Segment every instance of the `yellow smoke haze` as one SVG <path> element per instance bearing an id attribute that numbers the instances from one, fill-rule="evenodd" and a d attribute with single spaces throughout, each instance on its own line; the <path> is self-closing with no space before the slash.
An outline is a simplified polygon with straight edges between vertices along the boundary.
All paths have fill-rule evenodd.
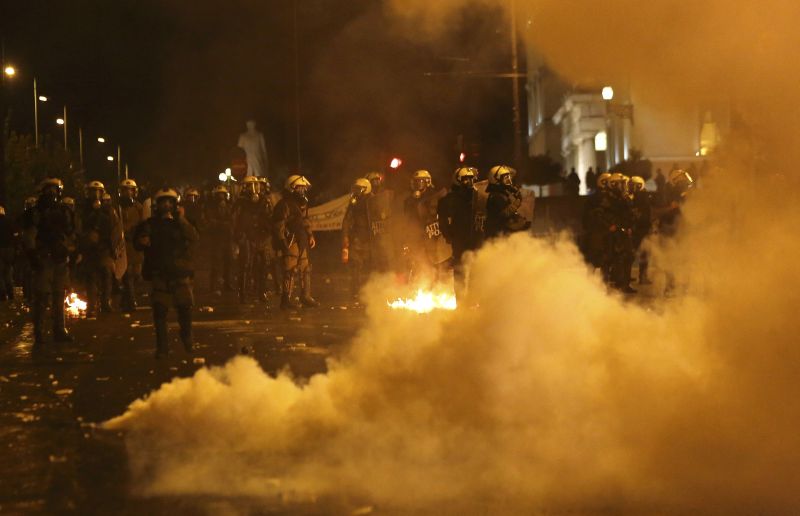
<path id="1" fill-rule="evenodd" d="M 287 492 L 363 498 L 386 507 L 441 513 L 441 507 L 458 507 L 461 514 L 530 514 L 540 512 L 659 514 L 788 514 L 800 511 L 800 316 L 800 288 L 796 162 L 797 110 L 788 102 L 800 82 L 790 60 L 796 48 L 797 3 L 791 2 L 519 1 L 535 15 L 529 35 L 552 66 L 577 81 L 626 75 L 677 101 L 726 89 L 753 129 L 726 144 L 725 167 L 711 174 L 687 202 L 683 230 L 676 242 L 653 241 L 657 284 L 663 284 L 663 269 L 676 271 L 680 296 L 639 304 L 609 294 L 566 235 L 551 242 L 520 235 L 486 246 L 471 261 L 471 299 L 455 311 L 437 311 L 424 315 L 387 309 L 386 301 L 398 297 L 390 282 L 378 277 L 366 287 L 367 321 L 342 357 L 329 363 L 329 372 L 299 382 L 286 373 L 271 378 L 250 358 L 238 357 L 223 367 L 200 371 L 192 378 L 174 380 L 104 425 L 126 433 L 134 479 L 143 494 L 264 495 Z M 463 8 L 465 2 L 393 0 L 390 7 L 403 25 L 413 20 L 435 35 L 435 27 Z"/>

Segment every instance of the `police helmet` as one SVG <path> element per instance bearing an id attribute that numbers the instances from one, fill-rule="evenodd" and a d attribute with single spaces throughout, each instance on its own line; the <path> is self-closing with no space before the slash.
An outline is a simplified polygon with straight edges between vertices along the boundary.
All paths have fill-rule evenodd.
<path id="1" fill-rule="evenodd" d="M 602 190 L 606 190 L 609 186 L 609 182 L 612 174 L 608 172 L 603 172 L 598 176 L 597 181 L 597 185 L 598 189 Z"/>
<path id="2" fill-rule="evenodd" d="M 177 191 L 171 188 L 162 188 L 155 193 L 153 197 L 157 203 L 160 199 L 169 198 L 178 203 L 179 197 Z"/>
<path id="3" fill-rule="evenodd" d="M 669 172 L 668 181 L 673 187 L 685 188 L 689 188 L 693 185 L 694 181 L 690 174 L 684 170 L 680 169 L 676 169 Z"/>
<path id="4" fill-rule="evenodd" d="M 87 191 L 88 190 L 105 190 L 104 184 L 102 182 L 95 180 L 89 182 L 86 186 Z"/>
<path id="5" fill-rule="evenodd" d="M 293 174 L 288 177 L 285 182 L 285 189 L 291 191 L 297 187 L 303 187 L 310 188 L 311 184 L 306 177 L 298 174 Z"/>
<path id="6" fill-rule="evenodd" d="M 467 178 L 477 179 L 478 173 L 479 173 L 477 169 L 473 167 L 461 167 L 456 169 L 454 173 L 454 183 L 460 184 Z"/>
<path id="7" fill-rule="evenodd" d="M 645 189 L 645 180 L 640 176 L 631 176 L 629 183 L 629 188 L 633 193 L 641 191 Z"/>
<path id="8" fill-rule="evenodd" d="M 418 191 L 421 188 L 418 188 L 418 183 L 423 189 L 433 186 L 431 174 L 426 170 L 418 170 L 412 174 L 411 183 L 411 188 Z"/>
<path id="9" fill-rule="evenodd" d="M 375 171 L 370 171 L 372 172 L 367 173 L 365 177 L 369 182 L 375 181 L 382 182 L 383 180 L 383 176 L 384 175 L 379 172 Z"/>
<path id="10" fill-rule="evenodd" d="M 64 197 L 62 200 L 62 204 L 69 207 L 74 208 L 75 206 L 75 199 L 71 197 Z"/>
<path id="11" fill-rule="evenodd" d="M 184 191 L 184 197 L 191 197 L 189 196 L 199 197 L 200 195 L 199 191 L 195 188 L 189 188 Z"/>
<path id="12" fill-rule="evenodd" d="M 59 190 L 63 189 L 63 184 L 61 180 L 57 178 L 47 178 L 42 180 L 38 187 L 40 192 L 44 191 L 47 187 L 54 187 Z"/>
<path id="13" fill-rule="evenodd" d="M 120 183 L 120 187 L 123 188 L 137 189 L 138 187 L 137 183 L 132 179 L 125 179 Z"/>
<path id="14" fill-rule="evenodd" d="M 365 178 L 359 178 L 354 181 L 352 187 L 353 193 L 357 195 L 366 195 L 370 194 L 372 190 L 372 186 L 369 180 Z"/>
<path id="15" fill-rule="evenodd" d="M 221 193 L 226 195 L 226 197 L 229 193 L 227 188 L 223 185 L 217 185 L 212 191 L 213 194 L 217 194 Z"/>
<path id="16" fill-rule="evenodd" d="M 36 205 L 37 203 L 37 198 L 32 196 L 25 198 L 24 205 L 24 209 L 28 209 Z"/>
<path id="17" fill-rule="evenodd" d="M 516 170 L 506 165 L 499 165 L 491 168 L 489 175 L 489 181 L 494 184 L 499 184 L 503 182 L 503 177 L 509 175 L 513 178 L 514 175 L 516 175 Z"/>
<path id="18" fill-rule="evenodd" d="M 623 193 L 627 191 L 627 185 L 629 180 L 628 176 L 625 175 L 619 172 L 613 172 L 609 181 L 611 188 L 619 192 L 623 192 Z"/>
<path id="19" fill-rule="evenodd" d="M 5 209 L 3 206 L 0 206 L 0 216 L 4 216 L 6 214 Z"/>

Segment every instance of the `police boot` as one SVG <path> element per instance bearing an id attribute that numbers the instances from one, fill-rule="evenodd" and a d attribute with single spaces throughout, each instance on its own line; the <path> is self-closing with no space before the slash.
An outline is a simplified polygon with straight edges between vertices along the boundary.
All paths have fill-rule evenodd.
<path id="1" fill-rule="evenodd" d="M 652 282 L 649 280 L 647 272 L 648 272 L 649 264 L 646 262 L 640 262 L 639 269 L 639 276 L 638 283 L 641 285 L 650 285 Z"/>
<path id="2" fill-rule="evenodd" d="M 191 306 L 180 306 L 176 308 L 180 330 L 180 337 L 185 349 L 187 353 L 192 353 L 194 350 L 194 346 L 192 326 L 192 310 Z"/>
<path id="3" fill-rule="evenodd" d="M 170 352 L 169 347 L 167 325 L 167 306 L 159 303 L 153 303 L 153 313 L 154 325 L 156 336 L 156 349 L 155 358 L 159 359 L 168 356 Z"/>
<path id="4" fill-rule="evenodd" d="M 66 329 L 65 321 L 64 304 L 58 302 L 54 299 L 52 310 L 53 322 L 53 338 L 55 342 L 62 343 L 72 342 L 73 338 Z"/>
<path id="5" fill-rule="evenodd" d="M 303 290 L 301 298 L 301 302 L 303 306 L 311 308 L 319 307 L 319 302 L 314 299 L 311 294 L 311 270 L 304 271 L 302 285 Z"/>
<path id="6" fill-rule="evenodd" d="M 247 273 L 241 270 L 239 278 L 239 303 L 246 303 L 247 299 L 246 290 L 249 279 Z"/>
<path id="7" fill-rule="evenodd" d="M 32 303 L 31 312 L 33 321 L 34 343 L 34 348 L 41 348 L 45 341 L 44 336 L 44 331 L 46 304 L 42 299 L 38 299 L 38 293 Z"/>
<path id="8" fill-rule="evenodd" d="M 293 297 L 293 274 L 288 273 L 284 273 L 284 278 L 282 283 L 281 308 L 283 310 L 300 308 L 299 304 Z"/>

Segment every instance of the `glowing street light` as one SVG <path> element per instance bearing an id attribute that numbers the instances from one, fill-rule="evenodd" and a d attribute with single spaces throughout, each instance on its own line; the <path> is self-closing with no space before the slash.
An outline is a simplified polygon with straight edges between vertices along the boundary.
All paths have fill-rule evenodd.
<path id="1" fill-rule="evenodd" d="M 393 158 L 390 163 L 390 167 L 393 169 L 398 169 L 402 164 L 402 160 L 398 158 Z"/>
<path id="2" fill-rule="evenodd" d="M 609 101 L 613 99 L 614 95 L 614 91 L 612 87 L 611 86 L 607 86 L 602 88 L 601 94 L 603 99 L 607 101 Z"/>
<path id="3" fill-rule="evenodd" d="M 113 162 L 115 158 L 113 157 L 115 156 L 109 155 L 106 157 L 107 161 L 112 162 Z"/>
<path id="4" fill-rule="evenodd" d="M 38 96 L 38 100 L 42 102 L 46 102 L 48 101 L 48 97 L 44 96 Z"/>
<path id="5" fill-rule="evenodd" d="M 59 117 L 59 118 L 56 119 L 56 123 L 59 125 L 63 125 L 65 124 L 65 120 L 64 119 Z"/>
<path id="6" fill-rule="evenodd" d="M 4 72 L 6 76 L 10 77 L 14 77 L 16 74 L 16 70 L 13 66 L 9 65 L 4 68 Z"/>
<path id="7" fill-rule="evenodd" d="M 97 140 L 98 143 L 105 143 L 106 141 L 104 137 L 98 137 Z"/>
<path id="8" fill-rule="evenodd" d="M 222 182 L 226 182 L 228 178 L 227 174 L 225 172 L 221 172 L 218 176 L 219 181 Z"/>
<path id="9" fill-rule="evenodd" d="M 224 172 L 224 173 L 229 179 L 232 175 L 232 169 L 230 168 L 226 168 Z"/>

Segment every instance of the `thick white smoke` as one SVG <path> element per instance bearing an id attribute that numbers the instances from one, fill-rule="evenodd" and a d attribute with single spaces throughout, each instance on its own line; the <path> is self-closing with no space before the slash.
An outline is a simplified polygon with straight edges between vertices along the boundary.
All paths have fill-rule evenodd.
<path id="1" fill-rule="evenodd" d="M 565 238 L 551 244 L 521 235 L 485 247 L 473 260 L 471 295 L 481 306 L 423 315 L 387 310 L 384 302 L 398 294 L 378 280 L 368 287 L 368 320 L 344 357 L 330 364 L 329 372 L 299 384 L 286 374 L 269 378 L 251 359 L 239 357 L 223 368 L 199 371 L 194 378 L 174 380 L 105 425 L 126 432 L 135 480 L 146 494 L 214 493 L 234 495 L 285 492 L 362 497 L 390 507 L 431 509 L 455 501 L 468 513 L 531 513 L 537 511 L 704 514 L 794 513 L 800 510 L 800 360 L 798 303 L 800 296 L 797 184 L 793 167 L 796 148 L 780 146 L 799 133 L 795 114 L 788 114 L 780 127 L 766 123 L 779 118 L 794 71 L 777 74 L 778 52 L 788 56 L 793 36 L 784 32 L 792 6 L 769 1 L 771 8 L 752 13 L 759 29 L 773 16 L 775 35 L 762 32 L 752 48 L 735 43 L 750 86 L 757 68 L 770 80 L 742 104 L 754 130 L 742 142 L 729 142 L 725 169 L 711 176 L 686 206 L 686 225 L 680 239 L 656 250 L 660 267 L 675 270 L 683 295 L 643 306 L 608 294 L 598 278 L 587 271 L 575 247 Z M 686 27 L 673 23 L 675 39 L 655 39 L 653 59 L 632 70 L 644 78 L 663 54 L 663 64 L 677 63 L 676 52 L 697 49 L 713 20 L 702 19 L 690 26 L 697 39 L 686 40 Z M 655 13 L 673 12 L 672 20 L 690 20 L 688 5 L 623 1 L 608 5 L 611 15 L 626 7 L 635 19 L 650 24 Z M 717 18 L 726 37 L 747 33 L 747 20 L 732 3 L 707 0 L 698 4 Z M 626 47 L 639 56 L 634 36 L 642 31 L 616 26 L 595 44 L 601 62 L 609 48 Z M 573 3 L 543 0 L 532 5 L 552 15 L 552 27 L 566 27 L 566 16 L 575 16 L 580 28 L 588 15 L 553 7 Z M 565 70 L 578 69 L 582 53 L 557 50 L 555 28 L 543 45 Z M 439 19 L 441 6 L 456 8 L 463 2 L 396 2 L 403 10 Z M 725 39 L 714 35 L 710 51 L 729 64 Z M 718 75 L 716 67 L 694 83 L 705 84 Z M 770 149 L 775 151 L 755 158 L 755 147 Z M 591 10 L 600 24 L 603 10 Z"/>

